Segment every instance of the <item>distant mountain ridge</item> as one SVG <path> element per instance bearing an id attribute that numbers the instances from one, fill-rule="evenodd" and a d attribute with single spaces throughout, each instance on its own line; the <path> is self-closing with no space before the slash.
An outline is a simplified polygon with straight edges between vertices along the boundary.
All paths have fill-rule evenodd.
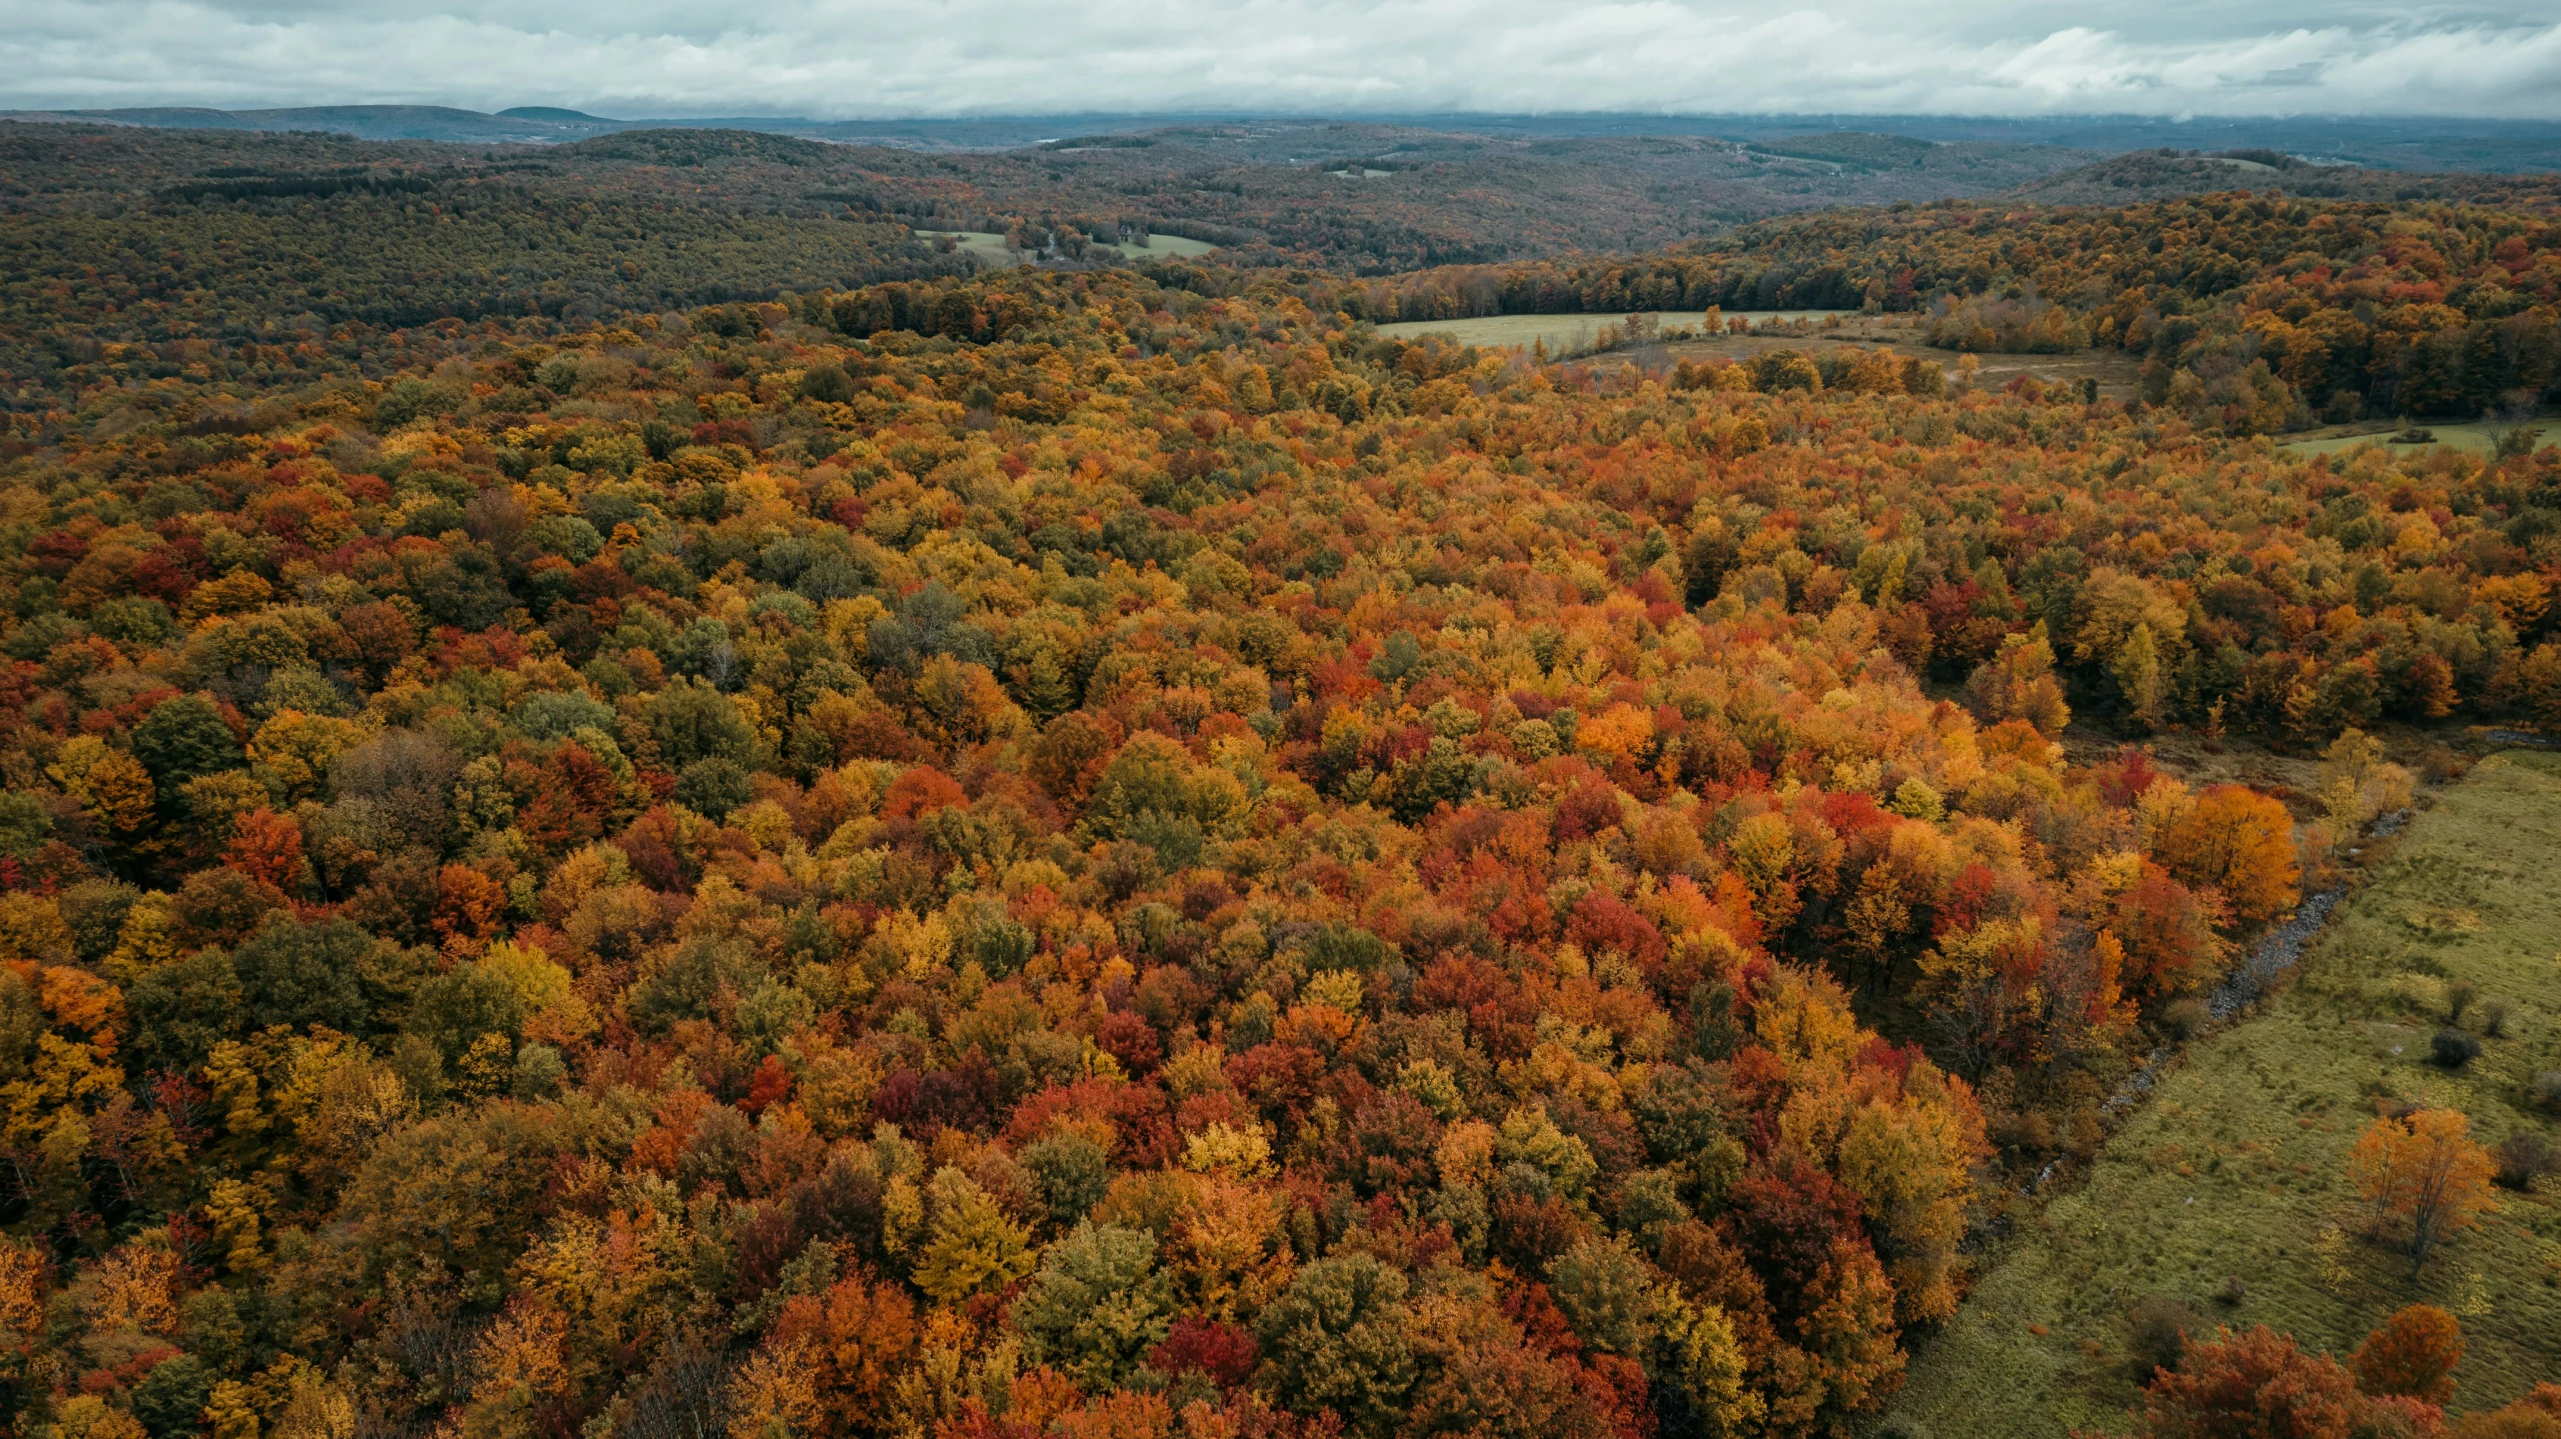
<path id="1" fill-rule="evenodd" d="M 620 124 L 621 122 L 575 110 L 556 107 L 534 106 L 510 107 L 495 113 L 504 118 L 530 119 L 571 123 Z"/>
<path id="2" fill-rule="evenodd" d="M 2535 174 L 2495 175 L 2451 170 L 2429 172 L 2338 164 L 2265 150 L 2228 151 L 2217 153 L 2159 149 L 2117 154 L 2085 165 L 2059 170 L 1999 193 L 1998 198 L 2044 205 L 2117 205 L 2223 189 L 2279 190 L 2300 198 L 2378 201 L 2457 197 L 2485 186 L 2531 187 Z M 2518 189 L 2506 202 L 2533 208 L 2526 190 Z"/>
<path id="3" fill-rule="evenodd" d="M 163 108 L 0 119 L 0 214 L 94 215 L 162 226 L 211 208 L 272 217 L 326 207 L 346 234 L 431 211 L 513 213 L 594 203 L 694 211 L 732 221 L 851 222 L 880 230 L 846 230 L 865 275 L 934 272 L 968 263 L 958 252 L 908 253 L 907 233 L 1038 234 L 1112 246 L 1162 235 L 1215 244 L 1230 264 L 1306 264 L 1366 276 L 1566 255 L 1655 252 L 1792 212 L 1904 203 L 2119 204 L 2204 191 L 2280 191 L 2309 198 L 2453 200 L 2561 214 L 2561 168 L 2514 173 L 2338 163 L 2389 143 L 2547 155 L 2561 149 L 2561 126 L 2341 128 L 2202 126 L 2180 138 L 2227 142 L 2215 153 L 2161 147 L 2117 153 L 2053 142 L 2054 126 L 1915 121 L 1919 135 L 1699 117 L 1474 117 L 1465 128 L 1349 121 L 1235 120 L 1142 123 L 1123 116 L 908 122 L 659 122 L 532 106 L 502 115 L 435 107 L 364 106 L 264 111 Z M 2169 126 L 2129 124 L 2119 133 L 2151 137 Z M 656 299 L 681 289 L 651 280 Z"/>
<path id="4" fill-rule="evenodd" d="M 2136 116 L 1986 117 L 1869 115 L 1556 115 L 1442 114 L 1279 117 L 1109 114 L 884 120 L 825 120 L 791 116 L 611 118 L 557 106 L 523 105 L 493 113 L 431 105 L 338 105 L 231 110 L 183 107 L 0 111 L 0 120 L 91 123 L 155 128 L 333 132 L 367 140 L 556 144 L 638 129 L 735 129 L 830 142 L 933 151 L 990 152 L 1019 149 L 1072 137 L 1084 139 L 1190 126 L 1249 127 L 1283 138 L 1347 121 L 1512 139 L 1684 136 L 1731 140 L 1772 156 L 1827 161 L 1864 174 L 1913 165 L 1928 147 L 1972 142 L 2114 154 L 2166 149 L 2226 153 L 2256 149 L 2364 169 L 2509 173 L 2561 170 L 2561 122 L 2426 118 L 2207 118 L 2182 121 Z"/>
<path id="5" fill-rule="evenodd" d="M 154 107 L 88 110 L 12 112 L 1 118 L 140 126 L 146 128 L 331 132 L 369 140 L 420 140 L 510 143 L 557 143 L 620 127 L 616 122 L 568 123 L 525 115 L 492 115 L 470 110 L 433 106 L 353 105 L 231 111 L 189 107 Z"/>
<path id="6" fill-rule="evenodd" d="M 994 151 L 1020 148 L 1082 129 L 1117 131 L 1163 125 L 1167 117 L 1054 117 L 936 121 L 833 121 L 767 116 L 617 119 L 559 107 L 525 106 L 489 113 L 451 107 L 416 105 L 343 105 L 241 110 L 182 107 L 0 111 L 0 120 L 96 124 L 171 129 L 338 133 L 369 141 L 425 140 L 450 143 L 565 144 L 598 136 L 643 129 L 743 130 L 839 143 L 879 144 L 908 149 Z"/>

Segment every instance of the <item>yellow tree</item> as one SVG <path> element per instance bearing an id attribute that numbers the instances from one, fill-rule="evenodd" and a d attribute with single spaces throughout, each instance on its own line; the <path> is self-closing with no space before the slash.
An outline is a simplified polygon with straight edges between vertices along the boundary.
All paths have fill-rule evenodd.
<path id="1" fill-rule="evenodd" d="M 2026 634 L 2005 637 L 1996 655 L 1976 668 L 1967 681 L 1968 696 L 1980 718 L 1992 724 L 2014 719 L 2027 721 L 2049 739 L 2059 735 L 2068 722 L 2070 710 L 2052 673 L 2055 657 L 2042 620 Z"/>
<path id="2" fill-rule="evenodd" d="M 2410 1224 L 2414 1280 L 2435 1243 L 2472 1225 L 2480 1213 L 2497 1208 L 2491 1193 L 2492 1161 L 2484 1149 L 2469 1138 L 2467 1118 L 2459 1111 L 2431 1108 L 2402 1119 L 2383 1117 L 2369 1125 L 2351 1152 L 2348 1172 L 2361 1193 L 2383 1212 L 2403 1218 Z"/>
<path id="3" fill-rule="evenodd" d="M 21 1190 L 38 1215 L 75 1212 L 86 1198 L 84 1167 L 95 1143 L 95 1114 L 122 1090 L 125 1071 L 104 1061 L 99 1047 L 46 1029 L 38 1032 L 28 1050 L 9 1057 L 8 1081 L 0 1084 L 0 1149 L 13 1155 Z M 20 986 L 14 975 L 0 982 L 0 1001 L 6 1001 L 6 990 Z"/>
<path id="4" fill-rule="evenodd" d="M 729 1396 L 731 1416 L 727 1432 L 729 1439 L 791 1439 L 795 1435 L 817 1433 L 827 1410 L 816 1385 L 808 1344 L 800 1341 L 786 1340 L 764 1344 L 736 1373 Z"/>
<path id="5" fill-rule="evenodd" d="M 2408 770 L 2385 761 L 2382 743 L 2353 727 L 2344 730 L 2324 753 L 2317 792 L 2333 842 L 2343 848 L 2352 842 L 2364 823 L 2379 814 L 2408 805 L 2414 785 Z"/>
<path id="6" fill-rule="evenodd" d="M 2043 921 L 2033 914 L 2014 919 L 1990 919 L 1969 930 L 1950 933 L 1916 960 L 1921 975 L 1912 993 L 1945 1037 L 1955 1063 L 1979 1076 L 2002 1050 L 2027 1033 L 2045 998 L 2043 984 L 2047 944 Z"/>
<path id="7" fill-rule="evenodd" d="M 1895 1291 L 1885 1272 L 1866 1244 L 1835 1237 L 1828 1261 L 1816 1271 L 1808 1292 L 1809 1307 L 1799 1324 L 1804 1350 L 1823 1391 L 1816 1424 L 1834 1432 L 1847 1432 L 1853 1417 L 1877 1406 L 1901 1384 L 1906 1358 L 1897 1343 Z"/>
<path id="8" fill-rule="evenodd" d="M 2245 920 L 2268 920 L 2292 908 L 2299 897 L 2300 871 L 2296 856 L 2291 819 L 2281 802 L 2240 785 L 2218 785 L 2204 792 L 2154 838 L 2157 857 L 2180 881 L 2197 886 L 2211 885 L 2223 895 L 2234 914 Z"/>
<path id="9" fill-rule="evenodd" d="M 1694 1304 L 1674 1285 L 1664 1285 L 1656 1294 L 1657 1320 L 1668 1361 L 1666 1379 L 1680 1389 L 1702 1431 L 1711 1435 L 1753 1433 L 1766 1413 L 1766 1400 L 1746 1382 L 1747 1358 L 1723 1309 L 1714 1303 Z"/>
<path id="10" fill-rule="evenodd" d="M 31 1346 L 44 1332 L 47 1267 L 44 1256 L 34 1248 L 0 1237 L 0 1335 Z"/>
<path id="11" fill-rule="evenodd" d="M 104 837 L 127 844 L 147 830 L 152 821 L 155 792 L 149 772 L 129 754 L 108 748 L 97 736 L 83 734 L 64 743 L 48 773 L 79 806 Z"/>
<path id="12" fill-rule="evenodd" d="M 2169 695 L 2167 678 L 2160 660 L 2159 648 L 2149 624 L 2138 623 L 2117 653 L 2111 667 L 2131 716 L 2146 729 L 2159 729 L 2164 722 Z"/>
<path id="13" fill-rule="evenodd" d="M 1851 1117 L 1839 1146 L 1837 1169 L 1842 1183 L 1860 1198 L 1866 1213 L 1888 1247 L 1898 1315 L 1905 1322 L 1942 1320 L 1954 1314 L 1965 1261 L 1958 1246 L 1964 1235 L 1966 1206 L 1972 1198 L 1972 1168 L 1990 1153 L 1979 1107 L 1969 1087 L 1924 1060 L 1914 1063 L 1895 1092 L 1877 1093 Z M 1876 1085 L 1877 1071 L 1867 1071 L 1861 1081 Z"/>
<path id="14" fill-rule="evenodd" d="M 346 721 L 284 708 L 263 724 L 247 748 L 253 771 L 280 804 L 325 797 L 330 763 L 362 737 L 357 727 Z"/>
<path id="15" fill-rule="evenodd" d="M 524 1300 L 512 1305 L 482 1334 L 477 1355 L 478 1378 L 463 1416 L 463 1433 L 476 1439 L 525 1433 L 531 1428 L 532 1412 L 540 1402 L 565 1390 L 569 1374 L 562 1354 L 570 1338 L 563 1315 L 540 1300 Z"/>
<path id="16" fill-rule="evenodd" d="M 931 1299 L 953 1304 L 980 1290 L 998 1290 L 1029 1273 L 1037 1259 L 1028 1252 L 1028 1233 L 1008 1217 L 974 1180 L 957 1168 L 945 1167 L 936 1173 L 929 1189 L 933 1225 L 914 1272 L 915 1282 Z"/>

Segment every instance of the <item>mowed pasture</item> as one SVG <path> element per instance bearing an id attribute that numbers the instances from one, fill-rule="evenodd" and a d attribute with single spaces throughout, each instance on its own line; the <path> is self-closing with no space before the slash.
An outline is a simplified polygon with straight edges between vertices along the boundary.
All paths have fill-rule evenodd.
<path id="1" fill-rule="evenodd" d="M 1658 337 L 1638 346 L 1607 353 L 1651 367 L 1668 366 L 1680 359 L 1747 360 L 1760 353 L 1785 347 L 1812 353 L 1843 344 L 1877 346 L 1938 363 L 1953 379 L 1965 355 L 1921 342 L 1927 326 L 1919 315 L 1873 315 L 1839 310 L 1721 311 L 1720 320 L 1744 320 L 1753 328 L 1747 333 L 1700 334 L 1704 311 L 1651 311 Z M 1544 340 L 1549 356 L 1569 357 L 1589 352 L 1605 326 L 1624 327 L 1626 313 L 1489 316 L 1456 320 L 1402 321 L 1378 326 L 1381 336 L 1411 339 L 1434 333 L 1467 345 L 1525 350 Z M 2136 393 L 2140 360 L 2120 350 L 2096 349 L 2061 355 L 1977 353 L 1975 384 L 1997 389 L 2024 375 L 2049 384 L 2097 380 L 2103 396 L 2128 399 Z"/>
<path id="2" fill-rule="evenodd" d="M 1381 336 L 1410 339 L 1429 334 L 1444 335 L 1461 344 L 1486 348 L 1530 348 L 1542 340 L 1551 355 L 1585 352 L 1596 342 L 1603 327 L 1625 325 L 1627 313 L 1500 315 L 1448 320 L 1399 321 L 1378 326 Z M 1742 319 L 1756 326 L 1799 321 L 1819 322 L 1834 315 L 1854 316 L 1856 312 L 1814 310 L 1723 313 L 1722 319 Z M 1704 311 L 1647 311 L 1659 332 L 1696 329 L 1707 319 Z"/>
<path id="3" fill-rule="evenodd" d="M 2456 1410 L 2492 1409 L 2561 1372 L 2561 1194 L 2547 1178 L 2535 1192 L 2500 1191 L 2500 1209 L 2441 1247 L 2414 1283 L 2406 1250 L 2372 1235 L 2372 1211 L 2345 1177 L 2349 1149 L 2383 1103 L 2461 1108 L 2485 1145 L 2524 1129 L 2554 1134 L 2555 1116 L 2531 1098 L 2537 1074 L 2561 1069 L 2561 890 L 2550 877 L 2561 856 L 2561 755 L 2510 751 L 2484 760 L 2393 839 L 2369 840 L 2362 860 L 2377 866 L 2313 949 L 2296 981 L 2252 1014 L 2202 1039 L 2099 1152 L 2086 1175 L 2039 1213 L 2022 1203 L 2015 1233 L 1985 1256 L 1986 1272 L 1956 1318 L 1916 1350 L 1906 1385 L 1875 1430 L 1914 1439 L 2060 1439 L 2076 1431 L 2124 1433 L 2141 1393 L 2128 1361 L 2128 1310 L 2153 1295 L 2187 1305 L 2205 1326 L 2264 1324 L 2340 1356 L 2401 1305 L 2422 1300 L 2454 1311 L 2467 1334 Z M 2473 987 L 2458 1024 L 2483 1044 L 2480 1058 L 2454 1072 L 2431 1063 L 2431 1036 L 2449 1025 L 2452 994 Z"/>
<path id="4" fill-rule="evenodd" d="M 1023 263 L 1028 255 L 1008 247 L 1005 235 L 992 232 L 941 232 L 915 231 L 917 239 L 932 243 L 951 238 L 957 252 L 971 256 L 990 268 L 1006 268 Z M 1101 247 L 1114 250 L 1134 260 L 1170 257 L 1195 257 L 1213 252 L 1218 246 L 1206 242 L 1168 235 L 1151 235 L 1144 244 L 1122 243 Z"/>
<path id="5" fill-rule="evenodd" d="M 2342 454 L 2369 444 L 2382 444 L 2392 453 L 2424 452 L 2429 445 L 2391 443 L 2403 428 L 2400 424 L 2367 424 L 2324 431 L 2308 437 L 2286 442 L 2285 448 L 2308 454 Z M 2481 421 L 2431 422 L 2419 425 L 2433 436 L 2431 444 L 2461 452 L 2486 457 L 2494 453 L 2499 436 L 2508 426 Z M 2541 443 L 2549 444 L 2561 439 L 2561 421 L 2548 416 L 2530 425 L 2542 431 Z"/>

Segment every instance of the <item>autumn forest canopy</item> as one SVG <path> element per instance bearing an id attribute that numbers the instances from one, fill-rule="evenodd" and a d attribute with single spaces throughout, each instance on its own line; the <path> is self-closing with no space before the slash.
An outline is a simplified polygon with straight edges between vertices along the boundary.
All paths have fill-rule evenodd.
<path id="1" fill-rule="evenodd" d="M 1946 202 L 1779 217 L 1667 249 L 1384 272 L 1311 243 L 1181 261 L 1072 255 L 984 274 L 869 190 L 819 202 L 761 190 L 805 142 L 633 140 L 632 171 L 462 179 L 282 138 L 243 175 L 109 185 L 72 129 L 4 126 L 24 183 L 0 218 L 0 1386 L 27 1439 L 825 1436 L 835 1439 L 1698 1439 L 1858 1433 L 2045 1183 L 2104 1144 L 2137 1072 L 2259 993 L 2244 960 L 2420 784 L 2460 772 L 2465 733 L 2561 727 L 2561 455 L 2530 422 L 2561 380 L 2561 223 L 2529 195 L 2309 198 L 2231 190 L 2096 209 Z M 2561 1434 L 2561 1390 L 2450 1421 L 2452 1316 L 2413 1308 L 2335 1360 L 2265 1330 L 2173 1336 L 2136 1424 L 2157 1435 Z M 1379 331 L 1400 319 L 1704 309 L 1901 315 L 1958 362 L 1801 334 L 1739 359 L 1639 347 L 1567 362 Z M 2441 1266 L 2491 1199 L 2492 1159 L 2448 1108 L 2376 1114 L 2353 1163 L 2399 1266 Z M 2315 425 L 2504 416 L 2490 447 L 2283 448 Z M 2292 789 L 2176 773 L 2143 747 L 2168 735 L 2282 755 L 2318 778 Z M 2134 388 L 1978 380 L 1975 355 L 2117 354 Z M 1104 243 L 1119 232 L 1056 210 L 1011 220 Z M 718 194 L 653 193 L 685 169 Z"/>

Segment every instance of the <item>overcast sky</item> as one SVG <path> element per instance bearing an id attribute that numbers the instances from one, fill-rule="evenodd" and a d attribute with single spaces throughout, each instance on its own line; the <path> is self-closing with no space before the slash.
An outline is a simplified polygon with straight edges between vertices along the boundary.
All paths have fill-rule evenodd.
<path id="1" fill-rule="evenodd" d="M 2100 6 L 2010 0 L 1848 0 L 1754 6 L 1729 0 L 1402 0 L 1381 4 L 1306 0 L 407 0 L 0 0 L 0 104 L 30 108 L 183 104 L 233 108 L 326 103 L 439 103 L 481 109 L 548 103 L 619 117 L 749 114 L 850 118 L 1097 112 L 1705 112 L 2234 115 L 2454 115 L 2561 119 L 2561 0 L 2498 8 L 2182 0 Z"/>

